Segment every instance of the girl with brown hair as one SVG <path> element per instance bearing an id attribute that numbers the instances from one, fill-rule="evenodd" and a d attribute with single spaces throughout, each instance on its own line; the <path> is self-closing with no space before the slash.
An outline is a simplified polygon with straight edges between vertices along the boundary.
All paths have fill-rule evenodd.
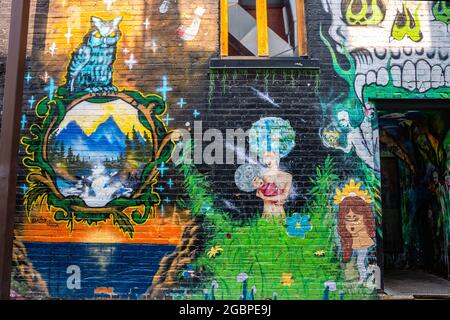
<path id="1" fill-rule="evenodd" d="M 366 279 L 368 275 L 367 264 L 367 258 L 369 249 L 376 244 L 374 240 L 376 234 L 376 230 L 374 218 L 372 212 L 372 205 L 360 196 L 347 196 L 339 203 L 338 224 L 338 231 L 340 238 L 344 263 L 350 261 L 351 257 L 355 255 L 360 278 L 358 284 L 362 284 Z"/>

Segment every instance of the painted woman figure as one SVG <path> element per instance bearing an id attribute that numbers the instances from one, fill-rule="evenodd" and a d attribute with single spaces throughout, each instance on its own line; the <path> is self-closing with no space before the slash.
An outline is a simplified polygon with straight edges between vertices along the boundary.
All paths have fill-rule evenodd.
<path id="1" fill-rule="evenodd" d="M 235 183 L 240 190 L 246 192 L 256 192 L 256 196 L 263 200 L 264 204 L 263 218 L 269 218 L 280 221 L 286 219 L 286 215 L 284 207 L 290 195 L 293 181 L 293 176 L 285 171 L 280 170 L 280 160 L 286 157 L 294 150 L 296 143 L 296 134 L 289 121 L 275 117 L 270 117 L 261 119 L 253 124 L 249 134 L 250 154 L 251 160 L 254 160 L 254 164 L 243 165 L 238 168 L 235 174 Z"/>
<path id="2" fill-rule="evenodd" d="M 360 190 L 360 184 L 355 184 L 354 180 L 351 180 L 350 185 L 346 187 L 342 193 L 338 189 L 338 194 L 334 203 L 339 204 L 338 221 L 338 232 L 340 237 L 342 254 L 344 262 L 349 262 L 353 256 L 355 257 L 359 274 L 359 285 L 363 284 L 367 279 L 368 275 L 368 255 L 369 251 L 375 244 L 376 231 L 375 220 L 373 214 L 370 197 L 367 192 Z"/>
<path id="3" fill-rule="evenodd" d="M 267 169 L 264 174 L 262 179 L 266 185 L 276 185 L 278 190 L 276 196 L 266 196 L 259 188 L 256 195 L 264 201 L 264 205 L 263 218 L 268 218 L 280 221 L 281 217 L 285 222 L 286 216 L 284 206 L 289 197 L 292 186 L 292 181 L 293 179 L 291 174 L 284 172 L 279 168 L 280 162 L 280 158 L 275 152 L 266 152 L 264 156 L 264 164 L 266 165 Z"/>

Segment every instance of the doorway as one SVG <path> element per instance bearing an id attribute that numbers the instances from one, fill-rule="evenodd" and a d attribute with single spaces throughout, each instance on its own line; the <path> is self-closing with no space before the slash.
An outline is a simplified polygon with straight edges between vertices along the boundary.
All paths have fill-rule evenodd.
<path id="1" fill-rule="evenodd" d="M 383 243 L 382 248 L 385 292 L 390 290 L 394 293 L 413 296 L 442 295 L 450 296 L 450 270 L 449 259 L 450 247 L 449 243 L 450 233 L 450 123 L 450 108 L 429 109 L 424 106 L 407 109 L 392 105 L 379 111 L 379 123 L 381 170 L 383 223 Z"/>

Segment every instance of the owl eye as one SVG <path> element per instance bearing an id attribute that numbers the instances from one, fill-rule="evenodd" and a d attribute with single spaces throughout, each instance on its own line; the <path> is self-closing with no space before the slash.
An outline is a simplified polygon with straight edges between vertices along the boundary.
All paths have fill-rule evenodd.
<path id="1" fill-rule="evenodd" d="M 95 37 L 99 39 L 100 37 L 101 39 L 101 35 L 98 31 L 96 34 L 95 32 Z"/>
<path id="2" fill-rule="evenodd" d="M 111 38 L 113 38 L 117 36 L 117 33 L 116 32 L 112 32 L 109 36 Z"/>

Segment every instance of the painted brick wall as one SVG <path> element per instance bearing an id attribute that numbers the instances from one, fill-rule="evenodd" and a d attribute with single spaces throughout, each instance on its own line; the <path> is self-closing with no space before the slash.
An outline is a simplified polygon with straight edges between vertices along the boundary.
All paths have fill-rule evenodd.
<path id="1" fill-rule="evenodd" d="M 9 24 L 8 24 L 10 16 L 10 1 L 2 1 L 0 3 L 2 10 L 0 14 L 0 17 L 4 24 L 2 26 L 0 33 L 0 96 L 3 97 L 4 79 L 4 75 L 6 71 L 6 56 L 8 41 Z M 0 104 L 0 113 L 3 108 L 3 99 L 1 99 Z"/>
<path id="2" fill-rule="evenodd" d="M 370 299 L 376 297 L 377 243 L 381 236 L 381 220 L 377 122 L 371 113 L 377 98 L 446 98 L 448 94 L 447 63 L 447 10 L 436 3 L 392 1 L 373 0 L 372 6 L 352 7 L 352 0 L 306 1 L 309 57 L 318 61 L 317 69 L 209 69 L 210 59 L 219 57 L 219 11 L 217 1 L 116 1 L 109 6 L 106 1 L 76 1 L 39 0 L 34 2 L 24 99 L 23 136 L 20 154 L 23 161 L 19 174 L 13 289 L 16 295 L 32 299 L 47 297 L 86 299 L 96 298 L 207 299 Z M 172 161 L 182 148 L 186 159 L 191 147 L 220 158 L 220 151 L 244 158 L 251 150 L 260 156 L 256 161 L 206 164 Z M 254 136 L 241 148 L 220 140 L 227 130 L 253 130 Z M 201 133 L 215 137 L 209 141 L 190 143 L 186 136 L 180 141 L 181 131 L 195 139 Z M 351 211 L 356 213 L 353 226 L 347 223 L 345 216 Z M 123 16 L 118 30 L 108 21 Z M 408 28 L 402 28 L 399 19 L 409 19 Z M 95 49 L 94 44 L 101 41 L 110 45 Z M 107 54 L 108 49 L 117 47 L 117 55 Z M 112 71 L 107 68 L 110 59 L 115 60 Z M 207 148 L 214 139 L 218 148 Z M 355 13 L 362 9 L 365 19 Z M 110 93 L 115 85 L 119 94 Z"/>
<path id="3" fill-rule="evenodd" d="M 6 60 L 8 49 L 9 27 L 10 18 L 11 12 L 11 0 L 2 0 L 0 3 L 2 9 L 0 13 L 1 20 L 0 43 L 0 98 L 0 110 L 4 109 L 3 108 L 3 95 L 6 67 Z M 31 49 L 30 41 L 34 38 L 34 21 L 35 15 L 30 15 L 29 41 L 28 50 Z M 35 2 L 31 2 L 31 11 L 36 12 L 35 8 L 36 4 Z M 28 57 L 30 55 L 29 50 L 27 56 Z"/>

